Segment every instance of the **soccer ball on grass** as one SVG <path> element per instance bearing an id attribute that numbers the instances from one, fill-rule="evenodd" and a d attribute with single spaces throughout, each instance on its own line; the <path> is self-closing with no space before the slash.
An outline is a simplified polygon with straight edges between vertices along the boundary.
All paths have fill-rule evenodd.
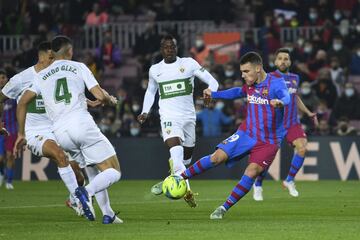
<path id="1" fill-rule="evenodd" d="M 178 199 L 183 198 L 187 191 L 187 186 L 186 182 L 182 177 L 175 175 L 171 175 L 164 179 L 162 186 L 162 189 L 165 196 L 171 199 Z"/>

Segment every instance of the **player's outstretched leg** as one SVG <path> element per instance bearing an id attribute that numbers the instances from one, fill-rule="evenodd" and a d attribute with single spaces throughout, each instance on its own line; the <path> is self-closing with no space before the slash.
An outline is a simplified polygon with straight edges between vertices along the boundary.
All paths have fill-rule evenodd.
<path id="1" fill-rule="evenodd" d="M 288 189 L 290 195 L 294 197 L 298 197 L 300 195 L 299 194 L 296 188 L 295 182 L 294 180 L 297 173 L 302 166 L 305 158 L 306 150 L 306 146 L 307 142 L 306 138 L 300 138 L 293 141 L 293 145 L 295 146 L 295 151 L 291 164 L 287 178 L 283 182 L 283 187 Z"/>
<path id="2" fill-rule="evenodd" d="M 91 205 L 91 197 L 95 195 L 95 194 L 104 190 L 111 186 L 114 183 L 120 180 L 121 175 L 120 166 L 116 155 L 111 156 L 111 157 L 96 165 L 101 172 L 96 175 L 89 183 L 86 187 L 78 187 L 76 190 L 76 195 L 82 203 L 85 215 L 88 219 L 92 221 L 95 219 L 95 215 Z"/>
<path id="3" fill-rule="evenodd" d="M 209 169 L 210 169 L 217 165 L 211 161 L 211 156 L 209 155 L 202 158 L 196 162 L 188 168 L 183 172 L 182 171 L 181 175 L 184 179 L 188 179 L 200 174 L 204 172 Z"/>
<path id="4" fill-rule="evenodd" d="M 95 194 L 95 197 L 103 215 L 103 224 L 119 224 L 124 222 L 119 218 L 117 216 L 113 210 L 110 205 L 110 200 L 108 195 L 108 191 L 106 189 L 104 190 L 99 192 Z M 91 181 L 99 174 L 99 171 L 96 166 L 88 166 L 85 168 L 90 182 Z"/>
<path id="5" fill-rule="evenodd" d="M 253 187 L 253 199 L 256 201 L 263 201 L 263 190 L 262 185 L 263 181 L 267 174 L 268 169 L 266 169 L 257 177 Z"/>
<path id="6" fill-rule="evenodd" d="M 161 181 L 157 183 L 151 187 L 151 193 L 155 195 L 161 195 L 163 193 L 162 188 L 163 181 Z M 169 162 L 170 174 L 171 175 L 175 174 L 174 173 L 173 166 L 173 161 L 170 157 L 168 161 Z"/>
<path id="7" fill-rule="evenodd" d="M 256 177 L 263 171 L 262 167 L 255 163 L 250 163 L 246 169 L 244 174 L 241 179 L 238 183 L 233 189 L 231 193 L 223 204 L 223 205 L 218 207 L 210 216 L 210 219 L 215 220 L 222 219 L 226 212 L 235 204 L 249 192 L 251 188 L 254 183 Z"/>
<path id="8" fill-rule="evenodd" d="M 75 189 L 79 186 L 78 185 L 75 174 L 73 170 L 70 165 L 65 153 L 64 152 L 57 144 L 57 143 L 51 140 L 46 140 L 44 144 L 43 145 L 42 151 L 42 155 L 51 159 L 57 164 L 58 168 L 58 172 L 60 176 L 67 188 L 70 193 L 73 194 L 75 193 Z"/>
<path id="9" fill-rule="evenodd" d="M 6 177 L 6 181 L 5 188 L 8 190 L 13 190 L 14 188 L 13 183 L 12 185 L 13 180 L 14 170 L 15 161 L 15 157 L 12 152 L 7 150 L 6 153 L 6 160 L 7 158 L 6 165 L 5 173 Z"/>

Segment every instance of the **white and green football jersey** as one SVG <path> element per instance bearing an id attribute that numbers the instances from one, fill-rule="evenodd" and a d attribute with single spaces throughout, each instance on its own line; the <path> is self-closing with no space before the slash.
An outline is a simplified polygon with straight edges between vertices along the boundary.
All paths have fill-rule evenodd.
<path id="1" fill-rule="evenodd" d="M 41 94 L 28 105 L 26 120 L 26 126 L 25 124 L 26 135 L 38 133 L 39 131 L 46 130 L 48 131 L 52 123 L 48 117 L 45 111 L 44 103 Z M 11 99 L 15 99 L 18 101 L 25 90 L 29 88 L 33 83 L 37 77 L 37 74 L 35 70 L 34 65 L 17 74 L 13 76 L 3 88 L 2 91 L 5 96 Z"/>
<path id="2" fill-rule="evenodd" d="M 49 117 L 53 122 L 56 129 L 57 122 L 61 126 L 60 122 L 64 123 L 69 115 L 73 115 L 79 113 L 87 113 L 87 106 L 85 94 L 85 87 L 90 89 L 99 84 L 98 83 L 91 72 L 86 66 L 85 64 L 79 62 L 68 60 L 56 60 L 51 65 L 39 72 L 36 80 L 30 90 L 34 92 L 38 95 L 42 95 L 46 111 Z"/>
<path id="3" fill-rule="evenodd" d="M 176 62 L 168 64 L 164 62 L 164 60 L 157 64 L 151 66 L 149 73 L 149 83 L 147 91 L 145 95 L 143 110 L 142 112 L 148 113 L 153 103 L 153 96 L 158 90 L 159 94 L 159 111 L 161 118 L 180 119 L 196 119 L 195 107 L 194 106 L 193 97 L 194 79 L 196 75 L 198 77 L 203 81 L 208 84 L 213 91 L 216 91 L 218 87 L 217 81 L 203 68 L 192 58 L 181 58 L 177 57 Z"/>

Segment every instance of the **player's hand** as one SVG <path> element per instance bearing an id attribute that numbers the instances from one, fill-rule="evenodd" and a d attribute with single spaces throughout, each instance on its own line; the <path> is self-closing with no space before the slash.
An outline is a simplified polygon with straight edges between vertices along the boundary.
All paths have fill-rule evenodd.
<path id="1" fill-rule="evenodd" d="M 314 124 L 315 127 L 318 127 L 319 124 L 317 116 L 317 113 L 310 112 L 309 114 L 308 112 L 308 115 L 312 120 Z"/>
<path id="2" fill-rule="evenodd" d="M 212 100 L 211 95 L 211 91 L 212 93 L 211 89 L 208 88 L 203 91 L 203 96 L 204 106 L 207 107 L 209 106 Z"/>
<path id="3" fill-rule="evenodd" d="M 21 153 L 23 152 L 27 142 L 26 143 L 25 135 L 19 134 L 18 134 L 13 150 L 13 152 L 14 156 L 19 157 L 20 157 Z"/>
<path id="4" fill-rule="evenodd" d="M 278 108 L 285 106 L 284 105 L 282 101 L 278 99 L 272 99 L 270 102 L 270 103 L 273 107 Z"/>
<path id="5" fill-rule="evenodd" d="M 5 129 L 4 124 L 2 121 L 0 124 L 0 135 L 9 136 L 10 135 L 6 128 Z"/>
<path id="6" fill-rule="evenodd" d="M 97 100 L 94 101 L 87 99 L 87 104 L 88 106 L 93 108 L 103 105 L 101 101 Z"/>
<path id="7" fill-rule="evenodd" d="M 118 101 L 117 98 L 111 95 L 109 97 L 108 103 L 110 106 L 114 106 L 117 105 Z"/>
<path id="8" fill-rule="evenodd" d="M 137 119 L 141 125 L 142 124 L 146 121 L 146 120 L 148 116 L 148 114 L 147 113 L 143 113 L 139 115 L 138 115 Z"/>

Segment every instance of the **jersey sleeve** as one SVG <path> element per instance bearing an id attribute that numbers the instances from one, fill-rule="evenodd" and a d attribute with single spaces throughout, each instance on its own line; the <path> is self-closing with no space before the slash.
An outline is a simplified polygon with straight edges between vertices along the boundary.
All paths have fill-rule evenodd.
<path id="1" fill-rule="evenodd" d="M 85 64 L 81 63 L 81 70 L 83 81 L 84 81 L 87 88 L 89 90 L 97 85 L 99 85 L 97 81 L 94 76 L 90 70 Z"/>
<path id="2" fill-rule="evenodd" d="M 2 89 L 2 93 L 7 97 L 11 99 L 16 99 L 21 94 L 24 89 L 23 89 L 21 77 L 18 75 L 13 76 Z"/>
<path id="3" fill-rule="evenodd" d="M 244 87 L 240 88 L 238 87 L 234 87 L 236 88 L 232 88 L 225 90 L 216 92 L 212 92 L 211 97 L 215 99 L 233 99 L 246 97 L 247 95 Z"/>
<path id="4" fill-rule="evenodd" d="M 150 110 L 153 104 L 157 90 L 158 90 L 158 85 L 154 78 L 153 77 L 152 69 L 150 69 L 149 74 L 149 80 L 148 85 L 144 98 L 143 104 L 142 113 L 148 113 Z"/>
<path id="5" fill-rule="evenodd" d="M 41 95 L 41 92 L 39 86 L 38 87 L 37 82 L 36 80 L 29 86 L 30 87 L 24 90 L 28 90 L 33 92 L 37 95 Z"/>
<path id="6" fill-rule="evenodd" d="M 279 80 L 273 81 L 272 87 L 273 86 L 275 90 L 275 94 L 276 98 L 282 101 L 284 105 L 288 105 L 290 102 L 290 97 L 289 92 L 286 85 L 285 80 L 282 78 L 277 79 Z"/>
<path id="7" fill-rule="evenodd" d="M 192 67 L 194 76 L 198 77 L 198 78 L 209 86 L 207 87 L 213 91 L 217 91 L 219 86 L 219 85 L 216 79 L 204 68 L 195 60 L 191 58 L 189 58 L 189 61 Z"/>

